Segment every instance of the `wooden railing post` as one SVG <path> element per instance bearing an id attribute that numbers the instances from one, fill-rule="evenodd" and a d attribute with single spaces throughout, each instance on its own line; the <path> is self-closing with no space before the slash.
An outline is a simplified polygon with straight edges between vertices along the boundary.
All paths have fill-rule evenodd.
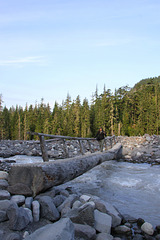
<path id="1" fill-rule="evenodd" d="M 84 155 L 83 146 L 81 142 L 81 140 L 78 140 L 80 147 L 80 151 L 82 154 L 83 155 Z"/>
<path id="2" fill-rule="evenodd" d="M 69 157 L 69 153 L 67 148 L 65 139 L 62 139 L 64 148 L 64 150 L 66 157 Z"/>
<path id="3" fill-rule="evenodd" d="M 45 141 L 44 136 L 39 136 L 40 140 L 40 144 L 42 153 L 42 157 L 44 162 L 48 162 L 49 160 L 47 152 L 47 149 Z"/>

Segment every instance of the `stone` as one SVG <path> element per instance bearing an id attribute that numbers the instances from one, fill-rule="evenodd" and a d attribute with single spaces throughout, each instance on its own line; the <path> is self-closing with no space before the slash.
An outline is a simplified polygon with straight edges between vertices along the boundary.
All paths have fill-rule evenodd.
<path id="1" fill-rule="evenodd" d="M 8 218 L 6 212 L 7 211 L 0 210 L 0 222 L 6 221 Z"/>
<path id="2" fill-rule="evenodd" d="M 8 180 L 8 173 L 4 171 L 0 171 L 0 179 L 3 179 Z"/>
<path id="3" fill-rule="evenodd" d="M 8 208 L 13 204 L 14 204 L 14 203 L 8 200 L 0 200 L 0 210 L 7 211 Z"/>
<path id="4" fill-rule="evenodd" d="M 25 207 L 31 209 L 32 204 L 33 200 L 33 197 L 27 197 L 25 200 Z"/>
<path id="5" fill-rule="evenodd" d="M 92 198 L 92 199 L 95 203 L 95 208 L 101 212 L 109 214 L 112 218 L 112 227 L 115 227 L 121 224 L 122 218 L 120 216 L 119 212 L 109 203 L 102 200 L 98 198 Z"/>
<path id="6" fill-rule="evenodd" d="M 69 197 L 69 192 L 66 190 L 62 190 L 60 193 L 60 195 L 62 195 L 66 197 Z"/>
<path id="7" fill-rule="evenodd" d="M 16 195 L 21 195 L 28 196 L 32 196 L 32 191 L 27 185 L 20 183 L 16 183 L 18 184 L 15 184 L 11 186 L 9 186 L 7 190 L 11 193 L 9 194 Z"/>
<path id="8" fill-rule="evenodd" d="M 72 194 L 58 207 L 58 211 L 61 212 L 63 208 L 69 208 L 67 207 L 71 208 L 73 204 L 77 199 L 78 201 L 78 197 L 77 194 Z"/>
<path id="9" fill-rule="evenodd" d="M 32 223 L 33 221 L 32 211 L 28 208 L 24 208 L 24 209 L 27 213 L 29 217 L 29 222 Z"/>
<path id="10" fill-rule="evenodd" d="M 7 200 L 11 198 L 9 197 L 11 197 L 9 192 L 6 190 L 0 190 L 0 200 L 4 200 L 7 199 Z"/>
<path id="11" fill-rule="evenodd" d="M 0 239 L 3 240 L 4 238 L 4 231 L 2 230 L 0 230 Z"/>
<path id="12" fill-rule="evenodd" d="M 20 231 L 24 229 L 30 222 L 30 216 L 26 210 L 22 207 L 19 208 L 16 203 L 14 203 L 8 208 L 7 213 L 7 215 L 9 219 L 9 227 L 11 230 Z"/>
<path id="13" fill-rule="evenodd" d="M 82 203 L 78 200 L 76 200 L 73 204 L 72 209 L 74 209 L 78 208 L 82 206 Z"/>
<path id="14" fill-rule="evenodd" d="M 120 226 L 115 227 L 114 230 L 116 233 L 121 234 L 131 233 L 131 229 L 128 227 L 124 225 L 120 225 Z"/>
<path id="15" fill-rule="evenodd" d="M 58 195 L 53 198 L 53 202 L 57 208 L 58 207 L 66 200 L 66 197 L 62 195 Z"/>
<path id="16" fill-rule="evenodd" d="M 97 234 L 96 240 L 113 240 L 113 236 L 107 233 L 101 233 Z"/>
<path id="17" fill-rule="evenodd" d="M 40 197 L 38 201 L 39 201 L 41 208 L 41 217 L 47 219 L 51 221 L 57 221 L 60 217 L 60 215 L 51 198 L 52 197 L 47 196 L 44 196 Z"/>
<path id="18" fill-rule="evenodd" d="M 144 239 L 143 235 L 139 234 L 135 234 L 133 237 L 133 240 L 143 240 Z"/>
<path id="19" fill-rule="evenodd" d="M 80 238 L 84 238 L 86 240 L 92 240 L 96 239 L 96 230 L 92 227 L 88 225 L 78 224 L 74 224 L 75 232 L 75 237 Z"/>
<path id="20" fill-rule="evenodd" d="M 35 201 L 32 202 L 32 206 L 33 218 L 34 222 L 38 222 L 40 218 L 40 206 L 39 202 L 35 200 Z"/>
<path id="21" fill-rule="evenodd" d="M 84 224 L 88 225 L 92 227 L 94 227 L 94 209 L 92 205 L 88 204 L 87 206 L 86 204 L 84 208 L 83 205 L 78 209 L 72 209 L 65 215 L 62 217 L 69 217 L 73 223 Z"/>
<path id="22" fill-rule="evenodd" d="M 2 190 L 6 190 L 9 185 L 7 180 L 4 179 L 0 179 L 0 189 Z"/>
<path id="23" fill-rule="evenodd" d="M 95 226 L 94 226 L 96 230 L 100 232 L 104 232 L 110 234 L 111 230 L 112 221 L 112 217 L 109 215 L 105 213 L 103 213 L 101 212 L 96 209 L 94 212 L 95 224 Z"/>
<path id="24" fill-rule="evenodd" d="M 15 233 L 10 233 L 6 238 L 6 240 L 21 240 L 21 238 L 19 234 Z"/>
<path id="25" fill-rule="evenodd" d="M 68 218 L 63 218 L 58 221 L 52 224 L 48 224 L 45 226 L 41 228 L 40 228 L 24 239 L 27 240 L 63 240 L 75 240 L 74 227 L 74 226 L 70 219 Z"/>
<path id="26" fill-rule="evenodd" d="M 151 236 L 153 235 L 154 231 L 152 224 L 151 224 L 147 222 L 143 223 L 143 225 L 141 226 L 141 230 L 145 233 Z"/>
<path id="27" fill-rule="evenodd" d="M 21 195 L 15 195 L 11 197 L 11 201 L 13 201 L 13 202 L 17 203 L 18 206 L 22 206 L 25 202 L 25 196 Z"/>
<path id="28" fill-rule="evenodd" d="M 88 202 L 91 198 L 92 197 L 87 195 L 84 195 L 80 196 L 80 201 L 83 203 Z"/>

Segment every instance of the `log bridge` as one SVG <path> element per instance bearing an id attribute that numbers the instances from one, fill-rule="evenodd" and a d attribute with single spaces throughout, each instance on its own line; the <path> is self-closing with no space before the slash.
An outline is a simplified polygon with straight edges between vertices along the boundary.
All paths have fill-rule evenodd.
<path id="1" fill-rule="evenodd" d="M 21 194 L 27 196 L 31 196 L 35 197 L 38 194 L 47 190 L 54 186 L 62 184 L 75 178 L 81 175 L 89 170 L 105 161 L 109 160 L 113 160 L 121 157 L 121 152 L 122 146 L 120 143 L 116 143 L 112 148 L 104 152 L 97 152 L 90 154 L 82 154 L 81 156 L 77 156 L 72 158 L 61 159 L 53 161 L 48 161 L 47 152 L 45 146 L 44 136 L 48 136 L 55 137 L 54 135 L 36 133 L 40 138 L 41 147 L 42 151 L 44 162 L 35 163 L 27 164 L 13 164 L 9 172 L 8 181 L 11 188 L 17 189 L 18 193 L 16 194 Z M 81 140 L 80 141 L 85 139 L 83 138 L 76 138 L 60 136 L 56 136 L 56 138 Z M 25 191 L 26 187 L 30 191 Z"/>
<path id="2" fill-rule="evenodd" d="M 54 135 L 41 133 L 33 132 L 27 132 L 27 134 L 31 135 L 35 135 L 39 137 L 41 150 L 42 154 L 42 157 L 44 162 L 48 162 L 49 160 L 48 154 L 47 153 L 47 149 L 46 142 L 58 140 L 61 140 L 63 143 L 63 147 L 65 154 L 66 158 L 70 157 L 69 156 L 69 154 L 66 143 L 66 140 L 77 140 L 79 142 L 80 150 L 81 154 L 84 155 L 83 140 L 86 140 L 88 144 L 90 152 L 92 153 L 94 152 L 91 147 L 91 141 L 97 141 L 96 138 L 88 138 L 74 137 L 68 136 Z M 110 148 L 112 148 L 113 144 L 114 146 L 116 142 L 115 135 L 104 138 L 105 139 L 105 145 L 107 150 L 107 147 L 106 140 L 109 140 L 110 144 Z M 49 140 L 45 140 L 45 136 L 46 137 L 53 138 Z"/>

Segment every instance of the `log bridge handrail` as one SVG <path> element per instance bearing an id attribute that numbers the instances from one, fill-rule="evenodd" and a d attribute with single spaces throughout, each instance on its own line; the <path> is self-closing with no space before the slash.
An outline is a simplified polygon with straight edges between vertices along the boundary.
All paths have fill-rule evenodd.
<path id="1" fill-rule="evenodd" d="M 63 141 L 64 149 L 64 150 L 66 157 L 70 157 L 69 156 L 68 150 L 66 144 L 66 140 L 78 140 L 80 147 L 80 152 L 81 152 L 83 156 L 84 154 L 82 142 L 82 140 L 86 140 L 89 146 L 90 152 L 93 153 L 93 150 L 92 152 L 90 141 L 96 140 L 96 138 L 90 138 L 74 137 L 68 136 L 54 135 L 41 133 L 33 132 L 27 132 L 27 134 L 32 135 L 37 135 L 39 137 L 40 141 L 40 145 L 42 153 L 42 157 L 44 162 L 48 162 L 49 160 L 47 152 L 46 141 L 50 141 L 61 140 Z M 116 142 L 115 137 L 115 135 L 113 136 L 109 136 L 105 138 L 105 144 L 107 139 L 111 140 L 110 141 L 110 145 L 112 149 L 113 144 L 117 143 Z M 46 140 L 45 140 L 45 137 L 53 138 L 54 139 Z"/>

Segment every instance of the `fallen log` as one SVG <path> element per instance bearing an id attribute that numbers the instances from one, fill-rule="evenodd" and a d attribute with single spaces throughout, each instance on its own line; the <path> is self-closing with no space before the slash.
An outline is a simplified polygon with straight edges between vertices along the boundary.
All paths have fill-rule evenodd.
<path id="1" fill-rule="evenodd" d="M 111 160 L 116 159 L 121 156 L 121 148 L 122 148 L 121 144 L 117 143 L 114 147 L 106 152 L 100 153 L 94 153 L 81 156 L 77 157 L 64 159 L 53 161 L 39 163 L 25 164 L 16 164 L 12 166 L 9 172 L 8 182 L 10 186 L 18 185 L 16 183 L 20 183 L 24 184 L 30 188 L 33 196 L 35 196 L 40 193 L 54 186 L 59 185 L 66 182 L 71 180 L 81 175 L 92 168 L 101 163 L 107 160 Z"/>

